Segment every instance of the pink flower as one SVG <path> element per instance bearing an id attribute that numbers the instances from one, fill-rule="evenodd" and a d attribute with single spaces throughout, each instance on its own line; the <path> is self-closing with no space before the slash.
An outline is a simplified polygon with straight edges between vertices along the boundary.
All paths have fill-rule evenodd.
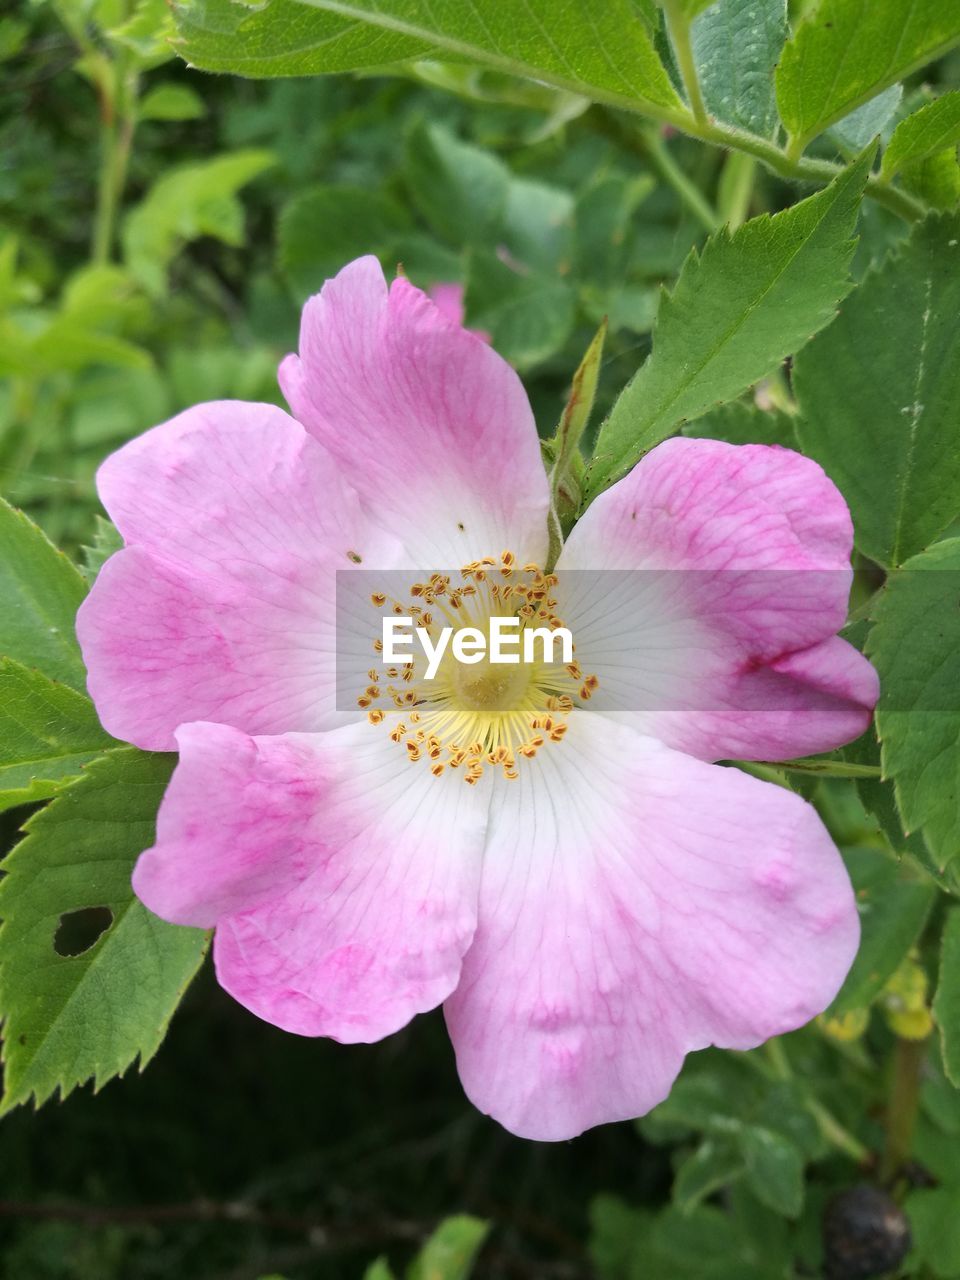
<path id="1" fill-rule="evenodd" d="M 156 844 L 139 858 L 133 884 L 144 904 L 170 922 L 216 928 L 214 955 L 219 982 L 253 1013 L 293 1033 L 374 1042 L 443 1002 L 464 1088 L 475 1104 L 515 1133 L 537 1139 L 566 1139 L 595 1124 L 641 1115 L 666 1096 L 687 1052 L 712 1044 L 742 1050 L 802 1024 L 828 1006 L 858 945 L 857 911 L 842 861 L 814 810 L 796 795 L 714 760 L 790 758 L 850 741 L 866 727 L 877 692 L 874 670 L 836 634 L 845 618 L 852 530 L 845 503 L 817 465 L 788 450 L 677 438 L 661 445 L 591 506 L 562 549 L 555 586 L 533 569 L 524 581 L 547 584 L 576 639 L 579 668 L 505 693 L 492 678 L 433 704 L 398 680 L 399 710 L 380 692 L 336 704 L 335 571 L 363 568 L 365 578 L 468 565 L 469 605 L 546 557 L 548 490 L 530 406 L 511 367 L 402 278 L 389 288 L 372 257 L 347 266 L 304 310 L 299 355 L 284 360 L 279 377 L 294 417 L 273 406 L 221 401 L 196 407 L 130 443 L 103 463 L 98 488 L 127 545 L 103 569 L 77 620 L 92 693 L 107 730 L 146 749 L 181 751 L 159 815 Z M 358 609 L 355 640 L 371 664 L 369 617 Z M 509 709 L 527 707 L 512 748 Z M 646 585 L 625 599 L 625 575 Z"/>
<path id="2" fill-rule="evenodd" d="M 427 293 L 443 317 L 458 326 L 463 326 L 465 311 L 463 285 L 455 282 L 441 282 L 433 285 Z M 491 334 L 482 330 L 470 330 L 488 344 L 491 340 Z"/>

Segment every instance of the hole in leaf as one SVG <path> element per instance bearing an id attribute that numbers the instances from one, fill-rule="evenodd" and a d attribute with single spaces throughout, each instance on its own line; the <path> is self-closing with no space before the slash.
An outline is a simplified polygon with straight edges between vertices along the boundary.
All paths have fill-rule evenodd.
<path id="1" fill-rule="evenodd" d="M 87 951 L 94 945 L 113 922 L 112 910 L 104 906 L 96 906 L 62 914 L 53 942 L 54 952 L 63 957 L 75 957 Z"/>

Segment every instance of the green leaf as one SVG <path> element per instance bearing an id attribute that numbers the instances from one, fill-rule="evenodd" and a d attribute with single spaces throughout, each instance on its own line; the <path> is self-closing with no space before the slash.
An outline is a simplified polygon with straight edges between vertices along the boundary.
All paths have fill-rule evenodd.
<path id="1" fill-rule="evenodd" d="M 779 111 L 795 149 L 799 149 L 831 125 L 906 76 L 935 59 L 960 42 L 960 6 L 940 0 L 821 0 L 786 44 L 777 69 L 776 88 Z"/>
<path id="2" fill-rule="evenodd" d="M 139 104 L 138 113 L 140 119 L 166 121 L 181 121 L 200 118 L 205 114 L 206 109 L 203 99 L 192 89 L 185 85 L 168 83 L 158 85 L 147 92 Z"/>
<path id="3" fill-rule="evenodd" d="M 746 1168 L 744 1158 L 735 1142 L 724 1139 L 707 1138 L 690 1157 L 684 1160 L 677 1171 L 672 1190 L 673 1201 L 681 1211 L 686 1213 L 723 1188 L 743 1175 Z"/>
<path id="4" fill-rule="evenodd" d="M 872 140 L 882 133 L 900 104 L 903 94 L 902 86 L 897 83 L 836 123 L 829 131 L 829 135 L 848 156 L 858 155 Z"/>
<path id="5" fill-rule="evenodd" d="M 423 123 L 412 130 L 408 137 L 404 159 L 404 174 L 413 200 L 433 229 L 455 246 L 488 244 L 500 224 L 506 207 L 510 176 L 505 164 L 488 152 L 461 141 L 443 126 Z"/>
<path id="6" fill-rule="evenodd" d="M 27 835 L 4 862 L 5 875 L 0 885 L 0 1007 L 4 1020 L 5 1091 L 2 1112 L 33 1098 L 38 1106 L 58 1090 L 61 1097 L 92 1077 L 96 1089 L 125 1070 L 139 1056 L 141 1069 L 157 1050 L 173 1012 L 204 955 L 208 936 L 202 931 L 169 925 L 156 918 L 133 897 L 129 876 L 137 855 L 153 841 L 155 815 L 173 764 L 172 757 L 122 749 L 104 755 L 27 824 Z M 91 947 L 77 955 L 59 955 L 53 946 L 63 917 L 91 908 L 108 908 L 113 921 Z"/>
<path id="7" fill-rule="evenodd" d="M 489 1232 L 489 1223 L 467 1215 L 458 1215 L 445 1219 L 431 1236 L 407 1271 L 407 1280 L 465 1280 L 471 1274 L 474 1262 Z"/>
<path id="8" fill-rule="evenodd" d="M 914 1263 L 905 1274 L 912 1275 L 922 1274 L 918 1268 L 924 1264 L 938 1280 L 955 1280 L 960 1273 L 960 1216 L 957 1212 L 957 1191 L 954 1186 L 913 1191 L 906 1199 L 904 1207 L 912 1228 L 913 1249 L 907 1260 L 908 1266 L 912 1259 Z"/>
<path id="9" fill-rule="evenodd" d="M 470 326 L 489 332 L 496 349 L 520 370 L 527 369 L 555 354 L 571 335 L 574 319 L 574 297 L 571 287 L 563 280 L 551 274 L 516 271 L 494 254 L 478 252 L 472 255 L 468 263 L 466 304 Z"/>
<path id="10" fill-rule="evenodd" d="M 183 243 L 204 235 L 213 236 L 230 245 L 242 245 L 244 233 L 243 209 L 235 194 L 239 189 L 275 163 L 273 153 L 248 149 L 167 170 L 154 184 L 142 202 L 127 215 L 123 231 L 124 254 L 128 267 L 154 295 L 162 293 L 166 285 L 166 270 Z"/>
<path id="11" fill-rule="evenodd" d="M 630 230 L 637 222 L 636 215 L 638 208 L 656 189 L 656 182 L 649 174 L 637 177 L 611 172 L 591 183 L 577 198 L 574 214 L 574 254 L 575 276 L 581 284 L 595 285 L 600 289 L 609 290 L 622 285 L 629 268 L 631 244 Z"/>
<path id="12" fill-rule="evenodd" d="M 944 1073 L 956 1089 L 960 1089 L 960 908 L 954 908 L 947 913 L 942 937 L 938 987 L 933 1004 L 933 1014 L 940 1031 Z"/>
<path id="13" fill-rule="evenodd" d="M 960 451 L 955 447 L 960 414 L 960 331 L 955 320 L 960 307 L 960 215 L 930 218 L 918 226 L 900 252 L 867 276 L 833 324 L 795 359 L 794 384 L 801 411 L 796 427 L 803 449 L 820 462 L 845 496 L 853 513 L 859 549 L 883 565 L 897 565 L 930 543 L 960 514 Z"/>
<path id="14" fill-rule="evenodd" d="M 188 0 L 173 7 L 179 39 L 175 43 L 179 53 L 192 65 L 207 71 L 232 73 L 249 78 L 289 76 L 307 76 L 377 67 L 426 55 L 433 49 L 430 42 L 370 26 L 291 0 L 274 0 L 254 9 L 231 0 Z"/>
<path id="15" fill-rule="evenodd" d="M 386 1258 L 382 1257 L 375 1260 L 365 1271 L 363 1280 L 395 1280 L 394 1273 L 390 1268 Z"/>
<path id="16" fill-rule="evenodd" d="M 0 499 L 0 600 L 4 601 L 0 615 L 0 657 L 8 657 L 26 666 L 39 668 L 44 674 L 77 690 L 85 691 L 86 674 L 75 637 L 74 626 L 76 612 L 86 593 L 86 586 L 78 570 L 26 516 Z"/>
<path id="17" fill-rule="evenodd" d="M 677 117 L 683 107 L 630 0 L 606 0 L 602 7 L 588 0 L 568 0 L 561 6 L 550 0 L 435 0 L 427 6 L 420 0 L 314 0 L 318 9 L 430 45 L 437 56 L 464 58 L 522 77 L 527 77 L 610 104 L 664 118 Z M 321 69 L 343 70 L 341 65 Z"/>
<path id="18" fill-rule="evenodd" d="M 712 115 L 728 123 L 769 138 L 778 124 L 773 86 L 773 73 L 787 34 L 786 0 L 719 0 L 698 16 L 692 27 L 692 44 L 705 104 Z"/>
<path id="19" fill-rule="evenodd" d="M 776 408 L 767 410 L 743 401 L 735 401 L 718 407 L 684 428 L 682 434 L 686 436 L 721 440 L 734 444 L 765 444 L 797 449 L 793 417 Z"/>
<path id="20" fill-rule="evenodd" d="M 153 68 L 171 59 L 175 55 L 170 43 L 173 32 L 173 24 L 166 0 L 137 0 L 131 16 L 124 22 L 106 33 L 109 39 L 134 55 L 136 65 L 142 70 Z M 125 5 L 119 7 L 121 13 L 129 11 Z"/>
<path id="21" fill-rule="evenodd" d="M 845 850 L 845 861 L 855 889 L 861 924 L 861 943 L 852 967 L 829 1012 L 830 1017 L 841 1017 L 854 1010 L 869 1006 L 908 954 L 920 935 L 936 895 L 936 888 L 927 879 L 921 880 L 908 863 L 900 863 L 886 857 L 881 850 L 869 848 Z"/>
<path id="22" fill-rule="evenodd" d="M 834 317 L 836 304 L 849 290 L 848 269 L 856 242 L 851 239 L 871 157 L 867 154 L 823 191 L 772 217 L 765 215 L 747 222 L 732 235 L 725 227 L 707 242 L 701 255 L 690 253 L 673 293 L 662 295 L 650 357 L 619 398 L 601 429 L 587 486 L 590 498 L 626 472 L 642 454 L 674 432 L 683 422 L 695 419 L 723 401 L 735 399 Z"/>
<path id="23" fill-rule="evenodd" d="M 905 187 L 935 209 L 948 210 L 955 208 L 960 200 L 960 166 L 955 145 L 935 154 L 914 162 L 904 163 L 900 178 Z"/>
<path id="24" fill-rule="evenodd" d="M 106 560 L 124 546 L 123 539 L 113 524 L 99 515 L 95 515 L 94 534 L 92 544 L 81 547 L 83 563 L 80 571 L 88 584 L 92 585 Z"/>
<path id="25" fill-rule="evenodd" d="M 66 778 L 78 777 L 83 767 L 116 742 L 102 729 L 92 703 L 73 689 L 8 659 L 0 659 L 0 810 L 46 798 L 54 794 Z"/>
<path id="26" fill-rule="evenodd" d="M 960 92 L 951 92 L 919 109 L 902 121 L 897 127 L 884 154 L 881 171 L 884 178 L 890 178 L 906 163 L 925 159 L 960 142 Z"/>
<path id="27" fill-rule="evenodd" d="M 346 263 L 363 254 L 372 253 L 388 260 L 395 255 L 397 242 L 411 227 L 405 209 L 387 196 L 377 191 L 345 185 L 329 185 L 304 189 L 281 210 L 278 227 L 278 251 L 281 268 L 301 302 L 321 288 L 325 280 L 336 274 Z"/>
<path id="28" fill-rule="evenodd" d="M 744 1128 L 739 1136 L 740 1147 L 746 1166 L 746 1175 L 749 1186 L 761 1203 L 787 1217 L 796 1218 L 802 1209 L 804 1194 L 804 1163 L 802 1154 L 795 1144 L 783 1135 L 768 1128 L 750 1125 Z"/>
<path id="29" fill-rule="evenodd" d="M 568 191 L 534 180 L 510 177 L 501 230 L 502 242 L 514 259 L 535 269 L 563 274 L 569 271 L 572 247 L 574 199 Z"/>
<path id="30" fill-rule="evenodd" d="M 960 581 L 960 538 L 942 542 L 912 559 L 889 577 L 876 608 L 875 624 L 868 637 L 867 652 L 880 674 L 881 694 L 876 716 L 885 777 L 893 778 L 900 811 L 906 833 L 921 829 L 937 868 L 941 871 L 960 850 Z"/>

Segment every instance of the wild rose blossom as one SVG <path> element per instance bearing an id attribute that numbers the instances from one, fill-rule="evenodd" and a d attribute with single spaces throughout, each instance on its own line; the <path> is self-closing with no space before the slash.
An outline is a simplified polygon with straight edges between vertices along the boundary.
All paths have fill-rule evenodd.
<path id="1" fill-rule="evenodd" d="M 595 1124 L 643 1114 L 666 1096 L 687 1052 L 712 1044 L 742 1050 L 807 1022 L 833 999 L 859 940 L 856 906 L 841 859 L 814 810 L 795 794 L 713 761 L 787 758 L 833 748 L 863 731 L 878 692 L 873 668 L 836 634 L 845 619 L 852 531 L 845 503 L 817 465 L 789 450 L 686 439 L 666 441 L 591 505 L 565 544 L 553 575 L 546 575 L 548 490 L 531 410 L 514 370 L 402 278 L 388 287 L 374 258 L 353 262 L 304 307 L 299 354 L 282 362 L 279 379 L 294 416 L 270 405 L 224 402 L 196 406 L 123 447 L 100 468 L 99 492 L 127 545 L 106 563 L 77 620 L 92 694 L 107 729 L 143 748 L 181 752 L 158 818 L 156 843 L 136 864 L 134 890 L 163 919 L 214 929 L 218 981 L 253 1013 L 293 1033 L 374 1042 L 442 1003 L 469 1098 L 518 1135 L 563 1140 Z M 463 566 L 461 606 L 481 611 L 513 581 L 538 609 L 559 610 L 578 643 L 572 672 L 472 670 L 470 690 L 451 675 L 432 703 L 421 685 L 377 678 L 345 709 L 337 704 L 336 570 L 400 572 L 444 609 L 457 585 L 429 574 Z M 615 584 L 632 571 L 652 571 L 639 605 L 624 609 Z M 355 640 L 368 647 L 365 614 Z"/>

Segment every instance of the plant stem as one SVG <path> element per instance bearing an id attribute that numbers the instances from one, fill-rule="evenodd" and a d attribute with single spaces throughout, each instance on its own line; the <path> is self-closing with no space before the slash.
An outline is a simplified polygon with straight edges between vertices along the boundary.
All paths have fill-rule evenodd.
<path id="1" fill-rule="evenodd" d="M 112 67 L 110 91 L 102 95 L 101 112 L 101 146 L 97 204 L 94 221 L 91 256 L 94 263 L 101 265 L 111 260 L 116 233 L 116 219 L 126 178 L 135 127 L 136 77 L 127 77 L 123 61 L 117 61 Z"/>
<path id="2" fill-rule="evenodd" d="M 752 156 L 777 175 L 789 180 L 806 181 L 821 185 L 828 184 L 847 167 L 828 161 L 809 159 L 793 160 L 772 141 L 714 120 L 699 121 L 688 111 L 663 112 L 662 120 L 689 136 L 728 150 Z M 869 175 L 864 193 L 908 222 L 920 221 L 929 211 L 926 205 L 906 192 L 881 181 L 879 175 Z M 597 107 L 602 130 L 639 150 L 644 144 L 644 137 L 605 107 Z"/>
<path id="3" fill-rule="evenodd" d="M 871 1151 L 862 1143 L 822 1104 L 806 1088 L 802 1087 L 804 1104 L 808 1112 L 817 1122 L 823 1136 L 829 1143 L 849 1156 L 859 1164 L 866 1164 L 871 1158 Z M 774 1077 L 783 1081 L 795 1079 L 793 1070 L 780 1038 L 773 1038 L 764 1044 L 764 1052 Z"/>
<path id="4" fill-rule="evenodd" d="M 718 212 L 721 222 L 729 227 L 730 231 L 735 231 L 747 218 L 753 191 L 757 162 L 755 157 L 739 152 L 730 152 L 727 156 L 722 170 L 718 192 Z"/>
<path id="5" fill-rule="evenodd" d="M 664 0 L 663 6 L 668 30 L 682 80 L 694 118 L 697 122 L 706 123 L 708 119 L 706 108 L 699 81 L 691 40 L 689 20 L 682 10 L 678 0 Z"/>
<path id="6" fill-rule="evenodd" d="M 683 202 L 697 218 L 708 232 L 714 232 L 721 224 L 720 217 L 703 195 L 699 189 L 687 176 L 676 162 L 662 139 L 656 126 L 646 126 L 643 130 L 644 146 L 653 166 L 666 183 L 677 193 Z"/>
<path id="7" fill-rule="evenodd" d="M 881 1169 L 882 1177 L 891 1180 L 909 1159 L 918 1110 L 922 1067 L 926 1057 L 927 1041 L 898 1038 L 894 1053 L 892 1078 L 886 1118 L 886 1144 Z"/>

